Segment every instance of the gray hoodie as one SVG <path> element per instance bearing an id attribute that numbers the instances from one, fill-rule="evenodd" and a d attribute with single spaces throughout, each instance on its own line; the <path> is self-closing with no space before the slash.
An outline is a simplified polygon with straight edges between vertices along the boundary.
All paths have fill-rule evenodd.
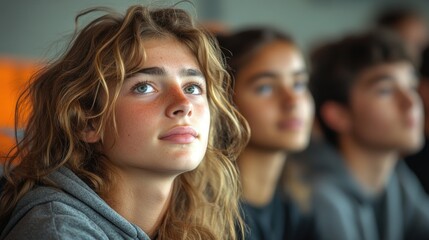
<path id="1" fill-rule="evenodd" d="M 86 184 L 71 171 L 64 167 L 48 176 L 61 190 L 55 188 L 43 186 L 38 186 L 29 192 L 19 201 L 10 218 L 8 223 L 4 229 L 1 229 L 0 240 L 39 239 L 118 239 L 137 239 L 150 240 L 150 238 L 137 226 L 129 222 L 116 212 L 104 201 Z"/>
<path id="2" fill-rule="evenodd" d="M 416 178 L 403 162 L 399 162 L 392 173 L 382 194 L 378 196 L 372 196 L 363 190 L 347 170 L 343 160 L 336 150 L 327 145 L 322 145 L 312 148 L 313 152 L 307 155 L 307 159 L 301 158 L 302 162 L 310 171 L 313 185 L 312 189 L 315 227 L 315 235 L 322 240 L 377 240 L 381 239 L 392 240 L 408 240 L 429 239 L 429 200 Z"/>

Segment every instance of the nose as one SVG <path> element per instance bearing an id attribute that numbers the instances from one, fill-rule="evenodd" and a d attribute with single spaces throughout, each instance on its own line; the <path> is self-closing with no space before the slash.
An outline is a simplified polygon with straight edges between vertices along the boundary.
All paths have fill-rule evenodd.
<path id="1" fill-rule="evenodd" d="M 294 109 L 296 106 L 298 102 L 299 97 L 297 93 L 292 88 L 288 86 L 284 86 L 280 92 L 280 96 L 282 108 L 287 109 Z"/>
<path id="2" fill-rule="evenodd" d="M 408 110 L 412 108 L 419 103 L 420 99 L 417 92 L 413 90 L 408 89 L 404 89 L 400 91 L 399 92 L 399 103 L 402 109 Z"/>
<path id="3" fill-rule="evenodd" d="M 174 118 L 187 116 L 191 116 L 192 114 L 192 104 L 182 89 L 174 87 L 168 93 L 166 97 L 167 99 L 168 97 L 168 105 L 166 109 L 166 116 L 170 118 Z"/>

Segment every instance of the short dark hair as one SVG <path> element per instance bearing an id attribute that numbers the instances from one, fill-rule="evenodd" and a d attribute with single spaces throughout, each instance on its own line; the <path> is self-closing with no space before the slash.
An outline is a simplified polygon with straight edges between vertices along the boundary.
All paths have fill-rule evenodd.
<path id="1" fill-rule="evenodd" d="M 402 42 L 397 36 L 390 32 L 384 31 L 372 31 L 353 35 L 347 36 L 342 39 L 323 45 L 312 52 L 310 59 L 312 70 L 310 76 L 310 89 L 314 97 L 316 110 L 316 116 L 325 135 L 328 141 L 335 145 L 338 145 L 338 137 L 336 132 L 327 125 L 321 115 L 321 108 L 327 101 L 333 101 L 348 107 L 349 101 L 349 94 L 356 81 L 356 77 L 363 71 L 379 64 L 406 61 L 412 62 L 411 58 L 408 54 Z"/>
<path id="2" fill-rule="evenodd" d="M 394 28 L 399 24 L 404 21 L 410 19 L 419 18 L 422 16 L 421 15 L 417 10 L 412 8 L 408 6 L 393 6 L 386 8 L 382 9 L 376 17 L 375 21 L 377 26 L 384 28 Z"/>

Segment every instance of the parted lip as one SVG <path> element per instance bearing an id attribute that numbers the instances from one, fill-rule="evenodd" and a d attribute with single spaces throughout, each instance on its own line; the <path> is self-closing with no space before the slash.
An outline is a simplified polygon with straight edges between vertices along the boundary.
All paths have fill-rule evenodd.
<path id="1" fill-rule="evenodd" d="M 162 135 L 158 138 L 161 139 L 162 139 L 170 137 L 176 135 L 191 135 L 195 137 L 198 137 L 198 134 L 194 128 L 190 126 L 178 126 L 174 127 L 165 133 L 161 134 Z"/>

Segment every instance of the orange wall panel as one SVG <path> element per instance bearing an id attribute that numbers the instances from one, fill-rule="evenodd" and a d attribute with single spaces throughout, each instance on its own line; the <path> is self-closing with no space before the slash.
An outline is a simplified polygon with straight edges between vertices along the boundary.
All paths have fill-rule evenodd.
<path id="1" fill-rule="evenodd" d="M 0 156 L 6 153 L 11 149 L 15 142 L 14 131 L 14 118 L 16 102 L 20 93 L 27 85 L 31 77 L 40 67 L 36 62 L 25 60 L 20 60 L 5 58 L 0 58 Z"/>

